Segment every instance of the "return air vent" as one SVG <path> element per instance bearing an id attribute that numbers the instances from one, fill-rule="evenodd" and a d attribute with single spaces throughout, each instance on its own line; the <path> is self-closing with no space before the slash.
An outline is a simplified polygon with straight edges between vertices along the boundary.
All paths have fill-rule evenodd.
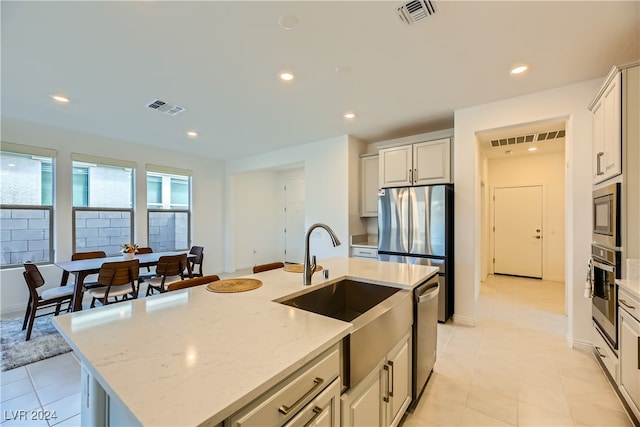
<path id="1" fill-rule="evenodd" d="M 176 105 L 170 105 L 165 102 L 158 99 L 156 99 L 148 104 L 147 103 L 147 107 L 173 116 L 177 115 L 185 111 L 186 108 Z"/>
<path id="2" fill-rule="evenodd" d="M 564 138 L 565 134 L 565 130 L 554 130 L 556 131 L 541 132 L 534 134 L 530 134 L 512 137 L 491 140 L 490 143 L 492 148 L 500 147 L 517 144 L 547 141 L 555 139 Z"/>
<path id="3" fill-rule="evenodd" d="M 410 25 L 420 20 L 432 15 L 436 13 L 434 1 L 426 0 L 412 0 L 396 8 L 397 15 L 402 22 L 407 25 Z"/>

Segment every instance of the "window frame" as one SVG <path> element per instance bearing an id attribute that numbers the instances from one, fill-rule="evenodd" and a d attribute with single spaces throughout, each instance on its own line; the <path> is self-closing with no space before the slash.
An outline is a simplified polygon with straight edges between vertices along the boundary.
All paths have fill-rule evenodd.
<path id="1" fill-rule="evenodd" d="M 77 212 L 127 212 L 129 216 L 130 241 L 125 243 L 134 243 L 136 236 L 135 223 L 137 163 L 131 161 L 100 157 L 77 153 L 72 153 L 71 158 L 71 165 L 72 173 L 71 182 L 72 194 L 73 192 L 73 170 L 75 167 L 82 168 L 84 163 L 90 166 L 130 169 L 131 173 L 129 185 L 131 193 L 131 198 L 128 207 L 74 206 L 73 198 L 73 193 L 71 203 L 72 213 L 72 253 L 79 252 L 77 246 Z M 87 180 L 87 205 L 90 205 L 91 195 L 91 179 Z M 116 256 L 120 253 L 107 253 L 107 256 Z"/>
<path id="2" fill-rule="evenodd" d="M 13 143 L 2 141 L 0 148 L 0 155 L 9 154 L 23 156 L 30 156 L 33 158 L 43 158 L 51 161 L 51 204 L 30 205 L 10 204 L 6 204 L 0 203 L 0 211 L 7 209 L 16 210 L 32 210 L 47 211 L 49 216 L 48 221 L 48 250 L 49 254 L 48 259 L 33 262 L 38 265 L 42 265 L 53 264 L 55 259 L 55 231 L 54 227 L 55 221 L 54 217 L 55 213 L 56 189 L 56 162 L 58 153 L 57 150 Z M 15 264 L 10 263 L 0 265 L 0 270 L 22 267 L 22 263 Z M 39 177 L 41 184 L 43 182 L 42 169 Z M 40 199 L 42 204 L 42 189 Z"/>
<path id="3" fill-rule="evenodd" d="M 191 170 L 182 169 L 157 165 L 147 164 L 145 182 L 148 189 L 149 176 L 158 177 L 163 178 L 161 190 L 162 202 L 162 206 L 153 206 L 159 203 L 149 203 L 148 193 L 147 196 L 146 204 L 147 212 L 147 241 L 151 246 L 151 216 L 155 213 L 163 213 L 186 214 L 187 218 L 186 243 L 187 247 L 183 248 L 174 248 L 175 251 L 189 250 L 192 242 L 192 211 L 193 207 L 192 198 L 192 188 L 193 174 Z M 185 180 L 187 185 L 187 197 L 188 203 L 186 207 L 181 206 L 177 207 L 173 207 L 171 198 L 172 192 L 172 187 L 174 178 Z M 169 187 L 167 192 L 169 200 L 165 200 L 165 184 Z M 164 178 L 169 178 L 166 182 Z M 166 204 L 167 208 L 163 208 Z"/>

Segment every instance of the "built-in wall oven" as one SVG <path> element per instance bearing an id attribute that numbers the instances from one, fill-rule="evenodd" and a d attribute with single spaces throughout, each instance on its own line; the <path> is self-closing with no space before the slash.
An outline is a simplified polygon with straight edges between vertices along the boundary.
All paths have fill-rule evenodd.
<path id="1" fill-rule="evenodd" d="M 596 244 L 607 247 L 616 248 L 621 246 L 620 200 L 620 183 L 615 183 L 593 191 L 593 239 Z"/>
<path id="2" fill-rule="evenodd" d="M 621 255 L 620 251 L 603 247 L 596 244 L 592 245 L 591 268 L 590 276 L 593 295 L 592 302 L 592 317 L 598 328 L 613 350 L 617 350 L 618 346 L 618 290 L 615 282 L 616 278 L 621 278 Z"/>

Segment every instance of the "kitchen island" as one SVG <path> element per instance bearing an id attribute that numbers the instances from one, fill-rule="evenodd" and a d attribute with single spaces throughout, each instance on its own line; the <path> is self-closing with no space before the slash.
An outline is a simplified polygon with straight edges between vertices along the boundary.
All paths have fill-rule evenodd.
<path id="1" fill-rule="evenodd" d="M 253 291 L 227 294 L 211 292 L 201 286 L 57 317 L 54 323 L 80 359 L 82 367 L 82 424 L 197 425 L 217 425 L 299 369 L 341 342 L 351 332 L 352 324 L 277 303 L 272 301 L 302 290 L 302 275 L 277 269 L 250 276 L 261 280 L 263 285 Z M 320 273 L 314 274 L 311 288 L 346 278 L 410 290 L 438 272 L 434 267 L 380 262 L 373 260 L 346 258 L 331 258 L 318 261 L 329 273 L 329 279 L 324 279 Z"/>

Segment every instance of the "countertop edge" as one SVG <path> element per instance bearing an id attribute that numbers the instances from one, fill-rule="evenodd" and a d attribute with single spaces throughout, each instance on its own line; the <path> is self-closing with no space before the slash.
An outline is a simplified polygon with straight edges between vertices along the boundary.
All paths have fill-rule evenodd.
<path id="1" fill-rule="evenodd" d="M 640 280 L 636 280 L 616 279 L 616 283 L 625 290 L 630 293 L 638 299 L 640 299 Z"/>

